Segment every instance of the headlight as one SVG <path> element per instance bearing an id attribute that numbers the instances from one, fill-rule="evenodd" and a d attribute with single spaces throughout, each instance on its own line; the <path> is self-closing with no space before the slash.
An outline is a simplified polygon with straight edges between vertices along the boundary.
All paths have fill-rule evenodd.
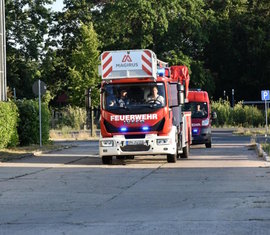
<path id="1" fill-rule="evenodd" d="M 202 126 L 208 126 L 209 124 L 209 119 L 208 118 L 202 121 Z"/>
<path id="2" fill-rule="evenodd" d="M 100 141 L 100 146 L 103 147 L 113 147 L 114 145 L 114 141 L 112 140 L 104 140 Z"/>
<path id="3" fill-rule="evenodd" d="M 157 145 L 166 145 L 171 144 L 171 139 L 169 138 L 165 139 L 157 139 Z"/>

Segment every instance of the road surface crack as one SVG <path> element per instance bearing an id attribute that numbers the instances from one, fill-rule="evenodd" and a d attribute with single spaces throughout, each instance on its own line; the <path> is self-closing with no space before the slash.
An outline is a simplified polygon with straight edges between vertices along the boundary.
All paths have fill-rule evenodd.
<path id="1" fill-rule="evenodd" d="M 164 163 L 162 164 L 145 175 L 141 177 L 137 180 L 131 184 L 122 188 L 124 189 L 122 190 L 117 194 L 110 198 L 104 202 L 97 205 L 96 207 L 101 207 L 102 205 L 112 201 L 121 195 L 126 191 L 133 187 L 134 186 L 138 183 L 142 181 L 160 169 L 161 169 L 162 166 L 166 164 L 167 163 Z"/>
<path id="2" fill-rule="evenodd" d="M 43 169 L 28 173 L 27 173 L 20 175 L 19 175 L 12 177 L 6 179 L 0 180 L 0 182 L 5 182 L 7 181 L 16 179 L 21 178 L 27 176 L 33 175 L 47 170 L 51 169 L 53 168 L 43 168 Z"/>

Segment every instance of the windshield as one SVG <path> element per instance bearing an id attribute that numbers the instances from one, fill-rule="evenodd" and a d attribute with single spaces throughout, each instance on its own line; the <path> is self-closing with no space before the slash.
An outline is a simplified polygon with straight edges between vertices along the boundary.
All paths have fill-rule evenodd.
<path id="1" fill-rule="evenodd" d="M 189 103 L 186 103 L 185 106 L 185 111 L 191 111 L 191 114 L 192 118 L 207 118 L 208 116 L 208 112 L 207 103 L 205 102 L 193 102 Z"/>
<path id="2" fill-rule="evenodd" d="M 156 83 L 147 83 L 125 84 L 108 84 L 104 86 L 104 93 L 103 106 L 105 110 L 110 111 L 116 113 L 138 113 L 149 112 L 149 109 L 157 109 L 165 106 L 166 102 L 164 84 L 162 83 Z"/>

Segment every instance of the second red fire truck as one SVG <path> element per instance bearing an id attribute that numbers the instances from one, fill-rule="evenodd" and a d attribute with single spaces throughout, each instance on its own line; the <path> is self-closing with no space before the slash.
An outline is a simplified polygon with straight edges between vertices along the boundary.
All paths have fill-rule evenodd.
<path id="1" fill-rule="evenodd" d="M 202 91 L 199 89 L 195 90 L 193 90 L 189 91 L 188 96 L 189 103 L 185 104 L 185 110 L 187 110 L 191 111 L 192 125 L 192 144 L 205 144 L 206 148 L 211 148 L 212 146 L 212 141 L 211 124 L 212 120 L 216 118 L 216 114 L 215 112 L 211 112 L 211 109 L 208 94 L 206 91 Z"/>
<path id="2" fill-rule="evenodd" d="M 110 51 L 104 52 L 101 56 L 101 68 L 100 72 L 102 77 L 101 92 L 101 115 L 100 126 L 101 134 L 99 142 L 99 153 L 102 159 L 103 164 L 111 164 L 114 156 L 118 158 L 133 158 L 138 155 L 166 155 L 168 162 L 176 162 L 178 157 L 187 158 L 189 153 L 189 149 L 191 142 L 191 113 L 182 111 L 184 103 L 187 102 L 187 97 L 190 77 L 186 66 L 174 66 L 168 67 L 168 64 L 157 59 L 155 53 L 149 50 L 126 50 L 124 51 Z"/>

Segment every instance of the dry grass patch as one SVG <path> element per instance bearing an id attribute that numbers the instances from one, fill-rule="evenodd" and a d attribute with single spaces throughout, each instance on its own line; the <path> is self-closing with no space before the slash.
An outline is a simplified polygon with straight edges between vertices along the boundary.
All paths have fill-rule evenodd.
<path id="1" fill-rule="evenodd" d="M 51 130 L 50 133 L 50 139 L 53 140 L 98 140 L 99 138 L 99 137 L 95 135 L 93 136 L 90 135 L 90 131 L 80 131 L 62 130 Z"/>
<path id="2" fill-rule="evenodd" d="M 5 149 L 0 149 L 0 161 L 8 161 L 13 159 L 17 159 L 33 154 L 37 152 L 42 152 L 47 151 L 56 150 L 64 146 L 55 145 L 51 144 L 48 144 L 41 147 L 38 145 L 34 145 L 22 147 L 17 147 Z"/>
<path id="3" fill-rule="evenodd" d="M 233 133 L 233 134 L 245 136 L 261 135 L 263 135 L 265 134 L 265 129 L 263 128 L 246 128 L 240 127 L 236 129 Z"/>

